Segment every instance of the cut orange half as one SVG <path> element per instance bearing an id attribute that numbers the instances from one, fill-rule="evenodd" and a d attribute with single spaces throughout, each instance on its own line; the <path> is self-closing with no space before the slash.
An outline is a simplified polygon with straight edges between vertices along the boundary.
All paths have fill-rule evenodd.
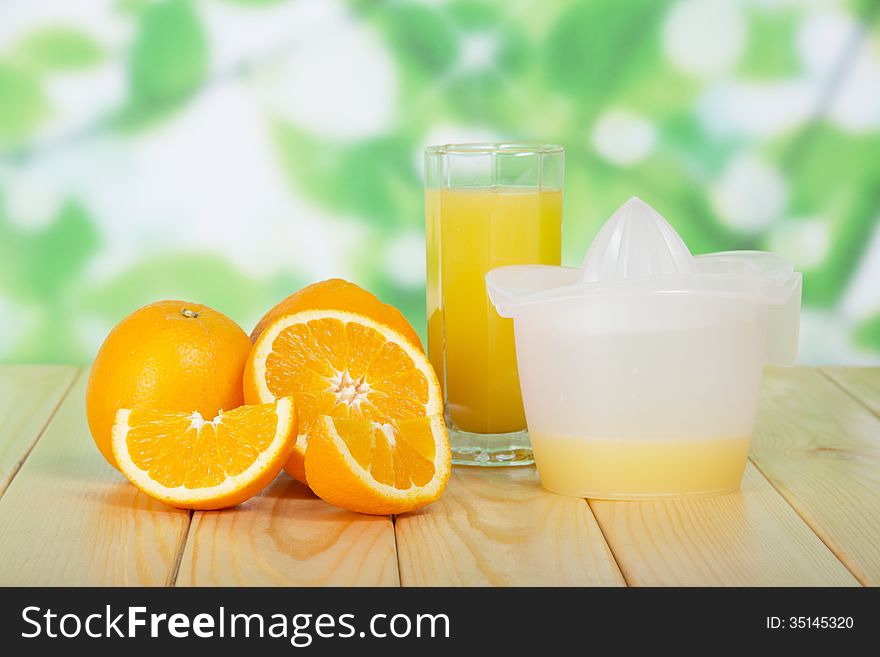
<path id="1" fill-rule="evenodd" d="M 297 434 L 297 412 L 292 400 L 286 396 L 271 404 L 244 406 L 220 414 L 212 420 L 206 420 L 198 413 L 166 413 L 148 410 L 121 409 L 117 413 L 112 433 L 113 454 L 123 474 L 147 495 L 175 507 L 198 509 L 217 509 L 236 505 L 258 493 L 277 476 L 289 456 Z"/>
<path id="2" fill-rule="evenodd" d="M 296 479 L 308 484 L 305 469 L 306 447 L 314 424 L 320 416 L 361 419 L 383 422 L 422 417 L 442 413 L 441 393 L 436 375 L 425 354 L 398 330 L 373 318 L 346 311 L 322 309 L 297 312 L 277 318 L 265 328 L 256 342 L 245 368 L 244 381 L 245 398 L 248 403 L 266 403 L 282 396 L 293 396 L 300 416 L 299 436 L 285 469 Z"/>
<path id="3" fill-rule="evenodd" d="M 313 492 L 329 503 L 357 512 L 378 515 L 402 513 L 416 509 L 438 499 L 444 490 L 450 475 L 450 449 L 446 430 L 440 414 L 427 417 L 380 422 L 371 420 L 335 418 L 323 416 L 313 423 L 305 458 L 306 475 Z"/>

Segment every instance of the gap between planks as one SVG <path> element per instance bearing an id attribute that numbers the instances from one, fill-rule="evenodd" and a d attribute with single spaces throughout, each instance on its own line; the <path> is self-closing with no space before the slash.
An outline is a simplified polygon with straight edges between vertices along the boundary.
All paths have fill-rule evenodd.
<path id="1" fill-rule="evenodd" d="M 193 510 L 188 510 L 188 518 L 186 522 L 186 530 L 181 532 L 181 537 L 177 549 L 177 553 L 172 567 L 169 572 L 169 576 L 165 586 L 168 587 L 175 587 L 179 573 L 181 564 L 192 526 Z"/>
<path id="2" fill-rule="evenodd" d="M 455 467 L 445 493 L 437 502 L 415 512 L 399 516 L 395 524 L 400 578 L 402 586 L 624 586 L 625 582 L 589 506 L 581 498 L 556 495 L 541 488 L 534 466 L 505 468 Z"/>
<path id="3" fill-rule="evenodd" d="M 240 505 L 220 511 L 197 511 L 193 513 L 175 582 L 176 586 L 399 586 L 400 582 L 392 516 L 368 516 L 337 508 L 319 499 L 306 487 L 282 473 L 261 493 Z"/>
<path id="4" fill-rule="evenodd" d="M 880 367 L 848 367 L 832 366 L 819 368 L 816 371 L 825 378 L 875 415 L 880 419 Z"/>
<path id="5" fill-rule="evenodd" d="M 42 586 L 116 586 L 121 585 L 162 586 L 168 582 L 188 516 L 186 512 L 165 506 L 142 494 L 107 463 L 94 445 L 86 422 L 85 401 L 87 377 L 82 374 L 75 382 L 0 501 L 0 533 L 3 537 L 3 548 L 0 552 L 0 585 Z"/>
<path id="6" fill-rule="evenodd" d="M 880 547 L 876 539 L 876 529 L 880 523 L 880 420 L 865 403 L 815 369 L 806 367 L 784 368 L 768 367 L 765 373 L 751 454 L 752 460 L 777 491 L 862 585 L 873 586 L 880 584 Z M 875 378 L 880 370 L 866 370 Z"/>
<path id="7" fill-rule="evenodd" d="M 644 501 L 618 501 L 589 499 L 588 503 L 628 584 L 632 586 L 857 586 L 858 582 L 787 502 L 749 462 L 739 491 L 724 495 Z"/>
<path id="8" fill-rule="evenodd" d="M 879 417 L 880 413 L 875 409 L 880 408 L 880 395 L 873 401 L 862 397 L 857 393 L 865 390 L 852 390 L 845 383 L 851 370 L 861 368 L 843 367 L 835 367 L 829 368 L 823 367 L 813 369 L 848 396 Z M 860 576 L 859 571 L 850 567 L 847 562 L 839 553 L 834 544 L 830 542 L 824 533 L 817 531 L 814 527 L 789 500 L 771 479 L 761 470 L 760 465 L 753 460 L 750 455 L 749 460 L 755 468 L 767 481 L 804 521 L 817 537 L 838 559 L 841 563 L 859 582 L 863 586 L 870 586 L 864 576 Z M 839 370 L 840 374 L 834 374 L 834 372 Z"/>
<path id="9" fill-rule="evenodd" d="M 780 489 L 767 475 L 761 468 L 759 464 L 750 456 L 748 460 L 749 466 L 754 469 L 757 474 L 764 479 L 769 486 L 774 489 L 785 504 L 789 506 L 792 510 L 804 523 L 817 538 L 852 576 L 862 586 L 867 586 L 866 582 L 860 577 L 858 572 L 852 569 L 847 563 L 845 559 L 841 556 L 833 543 L 828 540 L 827 536 L 817 530 Z"/>
<path id="10" fill-rule="evenodd" d="M 391 515 L 390 518 L 392 522 L 392 526 L 394 542 L 394 557 L 397 568 L 398 587 L 403 588 L 403 579 L 401 575 L 400 568 L 399 548 L 397 534 L 397 515 Z"/>
<path id="11" fill-rule="evenodd" d="M 68 381 L 62 384 L 60 389 L 51 390 L 49 394 L 58 394 L 57 399 L 53 402 L 44 420 L 41 421 L 36 429 L 34 437 L 19 456 L 15 457 L 15 461 L 9 466 L 6 475 L 0 467 L 0 499 L 2 497 L 15 478 L 29 456 L 41 438 L 63 402 L 82 373 L 80 369 L 72 366 L 68 368 L 64 366 L 8 366 L 4 369 L 22 371 L 26 368 L 59 368 L 59 372 L 66 369 L 68 373 Z M 14 436 L 8 438 L 10 445 L 7 449 L 14 450 Z M 4 447 L 0 443 L 0 448 Z"/>
<path id="12" fill-rule="evenodd" d="M 602 521 L 603 513 L 597 513 L 593 506 L 606 504 L 647 505 L 658 505 L 674 503 L 674 499 L 665 500 L 618 502 L 607 500 L 585 498 L 584 502 L 589 506 L 605 539 L 611 554 L 618 567 L 627 587 L 638 586 L 640 578 L 635 576 L 626 565 L 626 560 L 622 553 L 618 554 L 615 549 L 616 538 L 607 534 L 611 532 L 608 523 Z M 773 484 L 749 457 L 747 468 L 744 478 L 759 478 L 764 481 L 765 485 L 775 490 Z M 791 509 L 791 513 L 800 516 L 780 492 L 776 491 L 782 505 Z M 701 499 L 707 504 L 712 505 L 712 497 L 709 497 L 683 501 L 688 504 L 699 503 Z M 822 537 L 816 534 L 806 521 L 802 521 L 807 529 L 823 544 Z M 690 582 L 690 585 L 699 584 L 706 584 L 710 582 Z M 847 565 L 834 555 L 845 569 Z M 757 484 L 757 488 L 764 488 L 763 484 Z M 834 554 L 830 547 L 826 545 L 830 553 Z M 733 494 L 738 496 L 742 489 Z M 845 584 L 845 578 L 840 581 Z"/>

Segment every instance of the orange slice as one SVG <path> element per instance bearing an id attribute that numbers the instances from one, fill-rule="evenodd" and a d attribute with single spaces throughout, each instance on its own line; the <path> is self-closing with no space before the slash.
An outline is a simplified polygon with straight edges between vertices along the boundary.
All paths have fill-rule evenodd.
<path id="1" fill-rule="evenodd" d="M 221 411 L 213 421 L 206 420 L 198 413 L 167 413 L 149 410 L 120 409 L 117 413 L 112 432 L 112 450 L 122 473 L 144 493 L 171 506 L 195 509 L 217 509 L 239 504 L 259 492 L 277 476 L 289 456 L 297 434 L 297 412 L 292 399 L 284 397 L 271 404 L 245 406 L 226 412 Z"/>
<path id="2" fill-rule="evenodd" d="M 282 396 L 293 396 L 300 416 L 299 436 L 285 470 L 299 481 L 307 483 L 304 461 L 311 428 L 319 416 L 365 419 L 383 422 L 442 413 L 441 391 L 434 370 L 424 353 L 399 331 L 376 319 L 348 311 L 321 309 L 297 312 L 279 317 L 264 329 L 254 346 L 244 372 L 244 392 L 247 403 L 266 403 Z"/>
<path id="3" fill-rule="evenodd" d="M 447 433 L 440 414 L 427 417 L 380 422 L 361 419 L 346 419 L 323 416 L 313 423 L 305 458 L 305 469 L 310 487 L 319 497 L 332 504 L 361 513 L 382 515 L 402 513 L 416 509 L 438 499 L 446 486 L 450 475 L 450 452 Z"/>

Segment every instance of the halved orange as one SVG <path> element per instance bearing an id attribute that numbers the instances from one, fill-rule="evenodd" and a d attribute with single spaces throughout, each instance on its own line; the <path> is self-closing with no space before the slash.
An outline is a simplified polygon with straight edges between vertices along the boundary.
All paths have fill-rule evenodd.
<path id="1" fill-rule="evenodd" d="M 380 320 L 357 313 L 339 310 L 317 309 L 279 316 L 261 332 L 246 364 L 244 376 L 244 395 L 247 403 L 265 403 L 287 394 L 294 398 L 300 417 L 299 437 L 285 469 L 297 480 L 307 483 L 304 461 L 311 428 L 320 416 L 364 419 L 385 422 L 442 413 L 441 391 L 436 375 L 426 356 L 408 337 Z"/>
<path id="2" fill-rule="evenodd" d="M 122 473 L 144 493 L 171 506 L 194 509 L 217 509 L 239 504 L 259 492 L 277 476 L 289 456 L 297 434 L 297 410 L 291 398 L 285 396 L 274 403 L 239 407 L 230 411 L 222 411 L 212 420 L 206 420 L 198 413 L 172 413 L 135 409 L 119 409 L 112 430 L 112 453 Z"/>
<path id="3" fill-rule="evenodd" d="M 313 492 L 329 503 L 357 512 L 377 515 L 405 513 L 439 499 L 450 477 L 450 450 L 446 431 L 441 415 L 432 416 L 383 422 L 363 419 L 348 419 L 323 416 L 312 425 L 305 458 L 306 477 Z"/>
<path id="4" fill-rule="evenodd" d="M 421 342 L 417 334 L 401 312 L 393 306 L 384 303 L 369 291 L 355 284 L 342 279 L 328 279 L 311 284 L 292 294 L 277 304 L 262 317 L 251 333 L 251 342 L 256 342 L 263 330 L 279 317 L 304 310 L 327 309 L 348 311 L 371 317 L 395 329 L 409 339 L 413 344 L 421 349 Z"/>

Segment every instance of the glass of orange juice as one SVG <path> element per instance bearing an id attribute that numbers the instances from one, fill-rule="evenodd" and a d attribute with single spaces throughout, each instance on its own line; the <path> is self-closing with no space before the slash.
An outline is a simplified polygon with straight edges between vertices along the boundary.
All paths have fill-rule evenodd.
<path id="1" fill-rule="evenodd" d="M 533 462 L 518 378 L 512 320 L 499 317 L 487 295 L 484 275 L 495 267 L 518 264 L 560 265 L 564 158 L 562 146 L 534 144 L 481 143 L 432 146 L 425 151 L 426 199 L 428 354 L 443 387 L 445 417 L 449 430 L 454 464 L 494 466 L 525 465 Z"/>

